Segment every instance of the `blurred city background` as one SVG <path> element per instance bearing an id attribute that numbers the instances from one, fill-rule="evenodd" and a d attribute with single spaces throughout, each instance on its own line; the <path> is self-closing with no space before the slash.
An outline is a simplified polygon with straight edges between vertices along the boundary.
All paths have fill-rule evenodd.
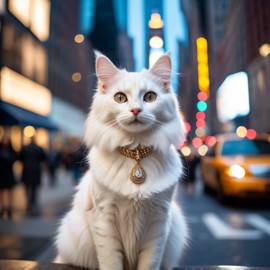
<path id="1" fill-rule="evenodd" d="M 16 259 L 50 261 L 55 255 L 52 241 L 59 218 L 68 209 L 74 188 L 87 166 L 85 159 L 87 152 L 82 143 L 85 122 L 96 86 L 94 49 L 99 50 L 111 59 L 116 66 L 133 72 L 150 67 L 160 55 L 169 51 L 172 59 L 172 86 L 178 97 L 187 132 L 187 139 L 179 150 L 186 168 L 184 177 L 180 181 L 177 199 L 182 204 L 191 228 L 191 241 L 182 262 L 186 265 L 209 265 L 234 264 L 252 266 L 270 266 L 270 209 L 267 201 L 257 198 L 270 199 L 270 105 L 270 0 L 64 0 L 0 0 L 0 131 L 1 149 L 13 148 L 10 153 L 11 162 L 4 161 L 6 150 L 2 151 L 0 167 L 8 168 L 10 162 L 15 176 L 7 186 L 0 185 L 1 218 L 0 223 L 0 259 Z M 35 172 L 39 179 L 33 189 L 33 183 L 25 183 L 23 169 L 27 161 L 26 155 L 30 151 L 26 146 L 32 144 L 36 151 L 34 157 L 39 170 Z M 225 204 L 231 196 L 248 198 L 248 201 L 235 201 Z M 239 148 L 242 142 L 245 149 L 255 149 L 251 154 Z M 222 158 L 223 154 L 227 157 L 226 164 Z M 231 138 L 221 135 L 216 134 L 230 134 Z M 252 161 L 245 156 L 253 156 Z"/>

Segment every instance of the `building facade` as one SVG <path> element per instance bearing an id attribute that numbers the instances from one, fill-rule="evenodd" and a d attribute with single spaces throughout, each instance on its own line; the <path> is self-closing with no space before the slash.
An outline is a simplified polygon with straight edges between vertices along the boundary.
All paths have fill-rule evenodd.
<path id="1" fill-rule="evenodd" d="M 212 39 L 211 45 L 212 51 L 210 51 L 212 62 L 211 60 L 212 73 L 211 71 L 212 91 L 217 91 L 222 82 L 231 74 L 243 71 L 248 73 L 249 87 L 249 99 L 250 111 L 243 123 L 249 128 L 253 128 L 258 132 L 267 132 L 270 128 L 269 124 L 266 119 L 270 117 L 269 107 L 262 101 L 269 99 L 269 66 L 268 62 L 269 50 L 263 57 L 260 53 L 260 48 L 264 45 L 269 46 L 270 40 L 270 33 L 269 29 L 270 21 L 270 2 L 266 0 L 260 0 L 256 1 L 248 0 L 231 0 L 229 7 L 224 8 L 226 11 L 222 21 L 224 32 L 219 40 Z M 233 130 L 239 124 L 236 119 L 233 124 Z M 211 9 L 209 5 L 209 13 L 215 13 L 215 9 Z M 214 32 L 210 30 L 209 35 L 213 37 Z M 260 98 L 261 102 L 257 103 Z"/>
<path id="2" fill-rule="evenodd" d="M 81 1 L 66 0 L 68 1 L 51 1 L 50 35 L 46 43 L 46 48 L 48 52 L 48 87 L 51 91 L 53 96 L 52 101 L 52 106 L 51 119 L 58 125 L 63 136 L 71 136 L 82 137 L 84 132 L 84 124 L 90 105 L 95 85 L 94 68 L 94 58 L 92 45 L 89 40 L 83 36 L 80 23 Z"/>
<path id="3" fill-rule="evenodd" d="M 270 33 L 269 29 L 270 23 L 270 2 L 266 0 L 260 0 L 256 1 L 248 0 L 220 0 L 188 1 L 182 0 L 181 4 L 188 24 L 189 44 L 180 43 L 181 53 L 180 59 L 181 67 L 180 71 L 182 91 L 180 93 L 182 96 L 181 100 L 186 102 L 181 106 L 185 113 L 186 117 L 192 128 L 195 126 L 196 102 L 196 93 L 198 90 L 198 78 L 195 40 L 200 36 L 205 37 L 208 42 L 208 55 L 210 78 L 210 93 L 208 101 L 208 109 L 206 113 L 206 118 L 207 130 L 209 134 L 233 131 L 240 125 L 244 125 L 248 128 L 253 128 L 258 132 L 266 132 L 270 129 L 268 120 L 270 116 L 269 107 L 266 100 L 269 100 L 269 71 Z M 249 104 L 250 110 L 247 115 L 239 115 L 229 121 L 222 123 L 218 117 L 218 112 L 220 108 L 217 104 L 219 89 L 228 77 L 239 72 L 245 72 L 248 76 L 248 82 Z M 237 92 L 229 98 L 235 99 Z M 232 109 L 228 106 L 228 110 Z"/>
<path id="4" fill-rule="evenodd" d="M 10 136 L 15 149 L 19 150 L 21 145 L 28 142 L 31 134 L 35 132 L 39 144 L 44 146 L 48 145 L 50 131 L 55 131 L 57 127 L 50 118 L 52 103 L 52 94 L 48 87 L 48 53 L 46 49 L 45 44 L 49 36 L 50 14 L 50 2 L 46 0 L 30 3 L 30 1 L 26 2 L 21 5 L 21 2 L 12 0 L 8 1 L 2 1 L 1 24 L 1 42 L 0 46 L 1 54 L 1 59 L 0 112 L 0 132 L 1 137 L 5 133 Z M 32 128 L 25 129 L 28 126 Z"/>
<path id="5" fill-rule="evenodd" d="M 1 129 L 1 136 L 6 132 L 11 138 L 15 149 L 19 150 L 22 144 L 26 144 L 34 133 L 38 143 L 48 149 L 51 140 L 58 139 L 63 141 L 67 138 L 72 137 L 82 138 L 84 130 L 84 124 L 91 102 L 92 92 L 95 87 L 94 66 L 94 60 L 91 43 L 80 36 L 81 30 L 80 20 L 81 1 L 52 1 L 46 0 L 36 1 L 32 0 L 23 2 L 11 0 L 3 1 L 4 5 L 1 15 L 1 79 L 0 97 L 1 101 L 0 107 L 1 113 L 0 121 Z M 27 134 L 26 127 L 31 127 L 33 132 Z"/>

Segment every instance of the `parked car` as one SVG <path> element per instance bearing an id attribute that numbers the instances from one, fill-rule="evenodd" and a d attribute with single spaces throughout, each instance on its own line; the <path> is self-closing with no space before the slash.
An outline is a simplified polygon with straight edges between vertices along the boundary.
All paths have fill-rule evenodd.
<path id="1" fill-rule="evenodd" d="M 261 135 L 257 135 L 255 139 L 251 140 L 239 137 L 235 134 L 225 134 L 216 137 L 217 141 L 215 145 L 201 161 L 200 167 L 205 191 L 214 190 L 217 192 L 219 200 L 223 201 L 230 197 L 259 197 L 270 198 L 270 136 L 266 134 Z"/>

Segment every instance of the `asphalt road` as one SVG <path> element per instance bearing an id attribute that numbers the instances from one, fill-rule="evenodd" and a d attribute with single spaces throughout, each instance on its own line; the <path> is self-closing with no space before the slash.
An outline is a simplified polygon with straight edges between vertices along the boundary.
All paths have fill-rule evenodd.
<path id="1" fill-rule="evenodd" d="M 270 267 L 270 205 L 265 202 L 245 201 L 235 200 L 226 205 L 221 205 L 217 200 L 214 194 L 210 195 L 203 193 L 200 179 L 198 178 L 194 187 L 190 186 L 180 185 L 177 195 L 177 199 L 181 205 L 187 218 L 190 229 L 190 241 L 183 258 L 182 265 L 232 265 Z"/>

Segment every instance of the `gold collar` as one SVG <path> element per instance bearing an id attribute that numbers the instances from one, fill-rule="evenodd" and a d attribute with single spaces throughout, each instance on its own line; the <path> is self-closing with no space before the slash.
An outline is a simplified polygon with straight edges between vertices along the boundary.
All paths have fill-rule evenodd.
<path id="1" fill-rule="evenodd" d="M 130 150 L 125 147 L 119 147 L 119 150 L 121 154 L 127 157 L 134 159 L 136 162 L 136 163 L 133 167 L 130 172 L 130 178 L 132 182 L 138 185 L 143 183 L 146 179 L 146 175 L 145 171 L 141 165 L 140 162 L 141 159 L 146 157 L 150 155 L 152 153 L 153 149 L 152 147 L 147 147 L 142 149 Z"/>

